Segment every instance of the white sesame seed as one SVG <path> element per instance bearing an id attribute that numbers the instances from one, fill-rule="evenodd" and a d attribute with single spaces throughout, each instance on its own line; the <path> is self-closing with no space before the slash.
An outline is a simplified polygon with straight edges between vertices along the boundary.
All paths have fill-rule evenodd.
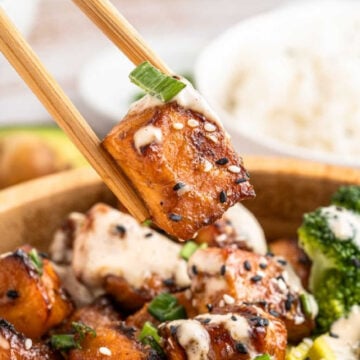
<path id="1" fill-rule="evenodd" d="M 199 122 L 195 119 L 189 119 L 187 122 L 187 123 L 190 127 L 194 128 L 199 126 Z"/>
<path id="2" fill-rule="evenodd" d="M 228 171 L 232 172 L 233 173 L 240 173 L 241 170 L 240 167 L 239 167 L 235 165 L 232 165 L 228 167 Z"/>
<path id="3" fill-rule="evenodd" d="M 205 172 L 209 172 L 213 167 L 213 166 L 209 161 L 205 159 L 203 163 L 203 171 Z"/>
<path id="4" fill-rule="evenodd" d="M 209 132 L 214 132 L 217 128 L 216 126 L 210 123 L 206 123 L 204 127 L 205 130 Z"/>
<path id="5" fill-rule="evenodd" d="M 178 190 L 177 193 L 180 197 L 181 196 L 190 191 L 191 189 L 192 188 L 188 185 L 185 185 L 185 186 Z"/>
<path id="6" fill-rule="evenodd" d="M 215 143 L 218 143 L 218 137 L 217 139 L 216 135 L 212 134 L 208 134 L 207 133 L 206 138 Z"/>
<path id="7" fill-rule="evenodd" d="M 215 242 L 221 242 L 219 243 L 226 241 L 227 239 L 227 234 L 223 234 L 216 236 L 215 240 L 217 241 Z"/>
<path id="8" fill-rule="evenodd" d="M 99 351 L 102 355 L 109 356 L 113 355 L 112 354 L 111 350 L 109 348 L 105 347 L 101 347 L 100 346 Z"/>
<path id="9" fill-rule="evenodd" d="M 282 292 L 287 292 L 287 290 L 288 290 L 286 285 L 284 281 L 282 279 L 278 279 L 277 281 L 279 288 Z"/>
<path id="10" fill-rule="evenodd" d="M 294 321 L 295 324 L 297 325 L 301 324 L 305 322 L 305 320 L 303 316 L 295 316 Z"/>
<path id="11" fill-rule="evenodd" d="M 33 344 L 31 339 L 29 338 L 28 337 L 25 341 L 24 345 L 26 350 L 30 350 L 31 349 Z"/>
<path id="12" fill-rule="evenodd" d="M 231 305 L 235 303 L 235 299 L 231 296 L 227 294 L 225 294 L 224 293 L 223 298 L 226 304 Z"/>
<path id="13" fill-rule="evenodd" d="M 225 306 L 225 302 L 222 298 L 219 302 L 219 307 L 224 307 Z"/>
<path id="14" fill-rule="evenodd" d="M 175 130 L 180 130 L 184 128 L 184 125 L 181 123 L 175 122 L 177 123 L 173 123 L 173 125 L 172 125 Z"/>

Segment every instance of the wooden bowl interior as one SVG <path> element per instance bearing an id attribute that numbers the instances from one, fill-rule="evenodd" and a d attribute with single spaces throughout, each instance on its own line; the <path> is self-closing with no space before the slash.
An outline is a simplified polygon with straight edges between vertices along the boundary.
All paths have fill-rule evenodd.
<path id="1" fill-rule="evenodd" d="M 0 192 L 0 253 L 9 251 L 24 243 L 28 243 L 38 247 L 45 251 L 56 229 L 60 226 L 68 213 L 75 211 L 85 212 L 95 203 L 100 201 L 114 205 L 116 200 L 92 169 L 84 168 L 49 176 L 9 188 Z M 301 223 L 303 213 L 310 211 L 321 205 L 327 205 L 332 194 L 339 186 L 347 184 L 360 184 L 360 170 L 348 169 L 295 160 L 260 157 L 247 157 L 245 162 L 251 174 L 251 181 L 255 188 L 257 193 L 256 199 L 244 203 L 256 216 L 262 225 L 269 240 L 281 237 L 295 237 L 297 228 Z"/>

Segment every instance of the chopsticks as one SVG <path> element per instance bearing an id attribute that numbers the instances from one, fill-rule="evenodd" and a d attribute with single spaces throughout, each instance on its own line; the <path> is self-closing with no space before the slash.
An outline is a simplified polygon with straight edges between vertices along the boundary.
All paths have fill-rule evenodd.
<path id="1" fill-rule="evenodd" d="M 142 222 L 150 216 L 143 202 L 129 183 L 128 180 L 110 156 L 102 147 L 99 139 L 73 104 L 55 80 L 49 73 L 29 45 L 21 35 L 6 14 L 0 5 L 0 50 L 29 87 L 56 121 L 93 167 L 98 173 L 105 183 L 115 195 L 135 218 Z"/>
<path id="2" fill-rule="evenodd" d="M 164 73 L 169 75 L 173 75 L 172 71 L 167 66 L 151 49 L 145 42 L 134 28 L 120 13 L 112 4 L 109 0 L 72 0 L 107 36 L 135 65 L 138 65 L 145 61 L 149 61 L 154 66 Z"/>

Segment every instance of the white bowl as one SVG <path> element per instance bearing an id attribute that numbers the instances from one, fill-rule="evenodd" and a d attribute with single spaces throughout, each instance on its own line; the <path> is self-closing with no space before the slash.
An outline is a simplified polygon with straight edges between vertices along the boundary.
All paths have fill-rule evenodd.
<path id="1" fill-rule="evenodd" d="M 316 26 L 313 32 L 306 30 L 313 25 L 326 26 L 330 24 L 335 28 L 333 34 L 336 34 L 336 28 L 333 24 L 334 19 L 340 19 L 344 24 L 349 16 L 356 16 L 360 25 L 360 1 L 340 1 L 324 1 L 300 2 L 294 5 L 290 5 L 262 14 L 239 23 L 222 34 L 203 50 L 197 61 L 195 69 L 195 77 L 197 85 L 200 91 L 219 114 L 232 136 L 235 145 L 240 152 L 270 155 L 279 155 L 290 156 L 341 165 L 360 167 L 360 157 L 340 155 L 293 145 L 269 136 L 262 132 L 262 129 L 253 130 L 246 126 L 252 122 L 251 116 L 240 119 L 235 117 L 226 107 L 226 101 L 231 82 L 237 69 L 247 54 L 243 52 L 249 50 L 256 54 L 256 47 L 263 46 L 268 49 L 269 63 L 269 69 L 277 72 L 281 81 L 281 65 L 271 58 L 273 49 L 284 44 L 301 43 L 304 33 L 307 33 L 307 42 L 315 41 L 322 50 L 332 46 L 332 42 L 342 41 L 341 37 L 323 35 L 316 32 Z M 316 141 L 316 135 L 312 134 L 314 141 Z M 262 100 L 259 96 L 258 101 L 260 105 Z M 360 129 L 360 116 L 358 125 Z M 263 56 L 263 51 L 258 53 Z M 329 131 L 325 127 L 324 132 Z M 358 86 L 360 90 L 360 80 Z"/>

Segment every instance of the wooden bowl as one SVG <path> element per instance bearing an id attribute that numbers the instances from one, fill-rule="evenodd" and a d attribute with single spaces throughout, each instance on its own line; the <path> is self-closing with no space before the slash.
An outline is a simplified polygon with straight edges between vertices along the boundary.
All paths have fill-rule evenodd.
<path id="1" fill-rule="evenodd" d="M 45 251 L 56 228 L 60 226 L 67 214 L 72 211 L 86 211 L 93 204 L 100 201 L 115 205 L 116 200 L 92 169 L 82 168 L 49 176 L 9 188 L 0 192 L 0 253 L 11 250 L 22 243 L 29 243 Z M 301 222 L 303 213 L 314 209 L 319 206 L 328 204 L 332 194 L 339 186 L 347 184 L 360 184 L 360 170 L 339 167 L 298 160 L 264 157 L 245 157 L 245 163 L 251 174 L 251 180 L 257 192 L 257 199 L 243 203 L 256 215 L 262 225 L 269 240 L 280 237 L 296 236 L 296 231 Z"/>

